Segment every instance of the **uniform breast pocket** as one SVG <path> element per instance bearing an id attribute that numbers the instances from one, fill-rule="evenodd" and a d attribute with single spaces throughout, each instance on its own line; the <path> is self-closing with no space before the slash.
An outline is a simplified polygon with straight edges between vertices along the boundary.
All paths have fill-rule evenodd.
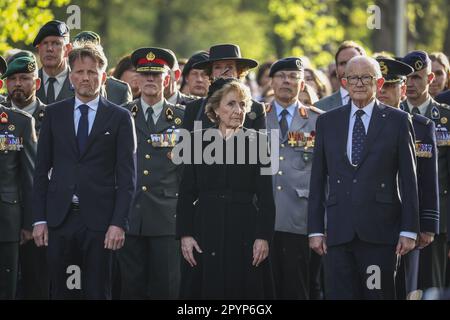
<path id="1" fill-rule="evenodd" d="M 311 166 L 313 159 L 313 150 L 311 149 L 297 148 L 293 148 L 294 151 L 292 157 L 292 162 L 291 160 L 292 165 L 295 169 L 302 170 L 311 170 Z"/>
<path id="2" fill-rule="evenodd" d="M 5 193 L 0 193 L 0 200 L 5 203 L 10 204 L 15 204 L 19 203 L 19 198 L 18 193 L 14 192 L 3 192 Z"/>

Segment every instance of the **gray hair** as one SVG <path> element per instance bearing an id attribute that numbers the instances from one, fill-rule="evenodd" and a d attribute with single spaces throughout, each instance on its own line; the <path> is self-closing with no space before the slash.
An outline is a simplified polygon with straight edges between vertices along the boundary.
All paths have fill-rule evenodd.
<path id="1" fill-rule="evenodd" d="M 383 78 L 379 63 L 374 58 L 366 56 L 355 56 L 348 61 L 346 67 L 345 72 L 347 75 L 349 67 L 353 64 L 364 61 L 365 62 L 367 62 L 372 65 L 373 69 L 374 70 L 376 79 L 378 79 Z"/>

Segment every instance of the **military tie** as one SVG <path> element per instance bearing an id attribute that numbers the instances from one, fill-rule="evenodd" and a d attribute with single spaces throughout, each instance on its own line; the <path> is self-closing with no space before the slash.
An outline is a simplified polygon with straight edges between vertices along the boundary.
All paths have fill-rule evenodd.
<path id="1" fill-rule="evenodd" d="M 364 125 L 361 118 L 365 113 L 363 110 L 358 110 L 355 114 L 356 116 L 352 134 L 352 165 L 358 165 L 361 160 L 362 150 L 363 150 L 366 138 L 366 133 Z"/>
<path id="2" fill-rule="evenodd" d="M 154 125 L 153 115 L 154 111 L 152 107 L 148 107 L 146 112 L 147 114 L 147 125 L 150 131 L 151 132 L 155 133 L 156 132 L 155 123 Z"/>
<path id="3" fill-rule="evenodd" d="M 281 113 L 281 118 L 279 124 L 282 136 L 282 137 L 286 137 L 285 136 L 289 128 L 287 120 L 288 111 L 285 109 L 283 109 Z"/>
<path id="4" fill-rule="evenodd" d="M 89 108 L 87 105 L 83 104 L 78 107 L 81 113 L 81 116 L 78 125 L 77 134 L 77 138 L 79 150 L 80 155 L 82 155 L 85 150 L 89 132 L 89 128 L 88 115 Z"/>
<path id="5" fill-rule="evenodd" d="M 420 116 L 421 113 L 418 107 L 413 107 L 412 110 L 412 114 L 419 114 Z"/>
<path id="6" fill-rule="evenodd" d="M 49 77 L 48 80 L 47 97 L 47 104 L 51 104 L 51 103 L 55 102 L 55 90 L 54 83 L 56 82 L 56 78 L 52 77 Z"/>

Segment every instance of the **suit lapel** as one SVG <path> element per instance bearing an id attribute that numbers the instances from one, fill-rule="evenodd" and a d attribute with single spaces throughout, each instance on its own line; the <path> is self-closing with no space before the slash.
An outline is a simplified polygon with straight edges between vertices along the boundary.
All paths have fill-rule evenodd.
<path id="1" fill-rule="evenodd" d="M 350 166 L 351 165 L 347 155 L 347 145 L 350 116 L 351 109 L 351 105 L 347 104 L 339 109 L 338 117 L 335 122 L 337 126 L 336 133 L 336 141 L 338 145 L 339 154 L 345 157 L 344 162 Z"/>
<path id="2" fill-rule="evenodd" d="M 37 97 L 42 101 L 47 102 L 47 99 L 45 93 L 45 83 L 44 81 L 42 69 L 39 69 L 38 74 L 38 75 L 41 80 L 41 85 L 39 89 L 36 93 Z"/>
<path id="3" fill-rule="evenodd" d="M 75 98 L 72 98 L 66 106 L 64 106 L 63 111 L 62 110 L 63 114 L 62 124 L 66 133 L 65 136 L 68 137 L 69 143 L 69 144 L 72 148 L 75 154 L 78 154 L 78 147 L 76 139 L 75 127 L 74 120 L 74 112 Z"/>
<path id="4" fill-rule="evenodd" d="M 375 103 L 369 125 L 368 131 L 361 158 L 360 166 L 364 161 L 367 156 L 371 146 L 373 146 L 379 133 L 384 126 L 386 121 L 387 115 L 385 108 L 381 106 L 376 102 Z"/>
<path id="5" fill-rule="evenodd" d="M 141 99 L 139 98 L 136 104 L 137 108 L 135 119 L 135 124 L 138 129 L 145 135 L 143 136 L 148 136 L 151 134 L 147 125 L 145 117 L 143 108 L 141 103 Z"/>
<path id="6" fill-rule="evenodd" d="M 84 153 L 80 155 L 81 159 L 86 153 L 89 149 L 92 144 L 95 140 L 96 136 L 104 130 L 107 122 L 111 115 L 108 109 L 107 101 L 102 97 L 100 96 L 99 104 L 98 107 L 92 128 L 87 141 Z"/>

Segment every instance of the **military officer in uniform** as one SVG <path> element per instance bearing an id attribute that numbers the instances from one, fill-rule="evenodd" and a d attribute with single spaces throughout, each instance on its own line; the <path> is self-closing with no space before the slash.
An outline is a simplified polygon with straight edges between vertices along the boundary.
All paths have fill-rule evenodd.
<path id="1" fill-rule="evenodd" d="M 0 76 L 6 71 L 7 67 L 7 66 L 6 62 L 4 58 L 0 56 Z M 0 103 L 4 103 L 6 99 L 4 96 L 0 95 Z M 0 80 L 0 90 L 2 87 L 2 83 Z"/>
<path id="2" fill-rule="evenodd" d="M 437 103 L 430 95 L 428 91 L 430 83 L 433 81 L 434 75 L 431 71 L 431 62 L 426 52 L 422 51 L 412 51 L 401 60 L 412 67 L 415 71 L 407 77 L 406 100 L 400 106 L 402 110 L 423 115 L 433 121 L 435 125 L 436 141 L 438 149 L 438 170 L 439 192 L 439 229 L 434 237 L 434 241 L 428 246 L 421 250 L 420 257 L 418 289 L 424 289 L 432 287 L 437 287 L 442 288 L 445 283 L 445 272 L 447 257 L 447 218 L 449 206 L 450 168 L 450 137 L 449 133 L 450 125 L 448 121 L 450 118 L 450 108 L 448 105 Z"/>
<path id="3" fill-rule="evenodd" d="M 41 81 L 38 77 L 37 64 L 34 55 L 20 52 L 16 56 L 9 60 L 8 68 L 2 77 L 6 79 L 6 83 L 9 99 L 6 106 L 13 109 L 19 109 L 33 116 L 35 124 L 35 130 L 38 132 L 44 113 L 44 106 L 36 96 L 36 90 L 39 88 Z M 25 229 L 21 232 L 23 237 L 20 248 L 20 284 L 19 297 L 25 299 L 48 299 L 49 295 L 49 287 L 46 260 L 46 249 L 37 247 L 34 242 L 31 231 Z"/>
<path id="4" fill-rule="evenodd" d="M 254 68 L 258 65 L 257 61 L 246 58 L 242 58 L 239 45 L 231 44 L 219 44 L 211 47 L 209 51 L 209 59 L 195 63 L 192 67 L 198 69 L 205 70 L 212 82 L 219 77 L 230 78 L 236 78 L 243 80 L 249 69 Z M 186 109 L 184 123 L 183 127 L 190 131 L 194 131 L 194 121 L 202 121 L 202 128 L 206 129 L 211 127 L 215 124 L 205 115 L 205 107 L 209 94 L 206 98 L 201 98 L 187 104 Z M 246 115 L 243 127 L 257 130 L 266 128 L 266 123 L 265 108 L 263 104 L 252 99 L 252 103 L 251 110 Z"/>
<path id="5" fill-rule="evenodd" d="M 16 294 L 19 250 L 19 243 L 24 239 L 25 229 L 29 233 L 32 227 L 31 206 L 31 192 L 37 141 L 32 116 L 27 113 L 16 108 L 10 108 L 0 105 L 0 221 L 0 300 L 14 299 Z"/>
<path id="6" fill-rule="evenodd" d="M 40 101 L 36 94 L 40 87 L 42 82 L 38 76 L 37 63 L 35 56 L 30 51 L 20 51 L 10 58 L 9 59 L 9 63 L 14 65 L 8 69 L 8 75 L 4 75 L 4 76 L 10 84 L 8 87 L 8 92 L 9 100 L 4 106 L 10 107 L 12 106 L 22 110 L 32 115 L 35 121 L 35 129 L 38 137 L 45 110 L 46 105 Z M 32 85 L 29 88 L 27 85 L 30 81 L 19 81 L 21 82 L 25 82 L 25 84 L 19 84 L 17 79 L 21 77 L 31 81 Z M 11 80 L 13 76 L 14 81 Z"/>
<path id="7" fill-rule="evenodd" d="M 419 270 L 419 264 L 423 266 L 430 265 L 431 261 L 426 255 L 421 255 L 419 250 L 426 247 L 433 241 L 434 235 L 439 232 L 439 199 L 437 169 L 437 150 L 435 134 L 435 126 L 433 121 L 419 114 L 413 114 L 412 119 L 415 135 L 415 140 L 417 163 L 417 175 L 419 198 L 420 222 L 420 232 L 417 243 L 417 248 L 401 258 L 401 263 L 398 270 L 396 283 L 397 289 L 397 298 L 401 299 L 405 299 L 407 295 L 417 289 Z M 383 76 L 385 80 L 382 88 L 377 94 L 377 98 L 384 103 L 395 108 L 400 108 L 401 99 L 406 93 L 406 77 L 415 71 L 412 67 L 402 62 L 389 58 L 377 58 Z"/>
<path id="8" fill-rule="evenodd" d="M 50 104 L 74 96 L 74 91 L 69 79 L 69 67 L 67 59 L 69 53 L 72 48 L 70 41 L 70 32 L 68 26 L 62 21 L 54 20 L 45 24 L 39 31 L 33 42 L 33 46 L 37 49 L 42 67 L 39 71 L 39 77 L 42 83 L 37 92 L 37 96 L 44 104 Z"/>
<path id="9" fill-rule="evenodd" d="M 137 192 L 132 207 L 132 212 L 129 218 L 130 227 L 124 247 L 119 253 L 119 258 L 122 282 L 122 299 L 176 299 L 178 295 L 180 275 L 180 244 L 175 239 L 175 216 L 180 176 L 180 167 L 175 165 L 171 160 L 171 151 L 177 142 L 184 113 L 184 106 L 169 104 L 163 95 L 164 88 L 169 82 L 169 70 L 173 67 L 174 61 L 173 55 L 167 49 L 157 48 L 141 48 L 132 53 L 131 59 L 139 75 L 138 80 L 142 97 L 124 106 L 131 111 L 135 119 L 138 144 L 138 171 Z"/>
<path id="10" fill-rule="evenodd" d="M 275 98 L 271 105 L 267 105 L 267 129 L 271 130 L 275 129 L 280 130 L 279 171 L 273 177 L 273 190 L 276 207 L 275 232 L 273 243 L 272 256 L 277 299 L 309 299 L 309 265 L 310 251 L 307 233 L 307 208 L 309 189 L 309 184 L 313 154 L 315 122 L 319 114 L 324 112 L 314 107 L 305 107 L 298 99 L 298 93 L 304 88 L 304 71 L 301 59 L 296 57 L 290 57 L 278 60 L 271 67 L 269 74 L 272 80 Z"/>
<path id="11" fill-rule="evenodd" d="M 132 101 L 132 94 L 130 86 L 126 83 L 111 76 L 108 76 L 106 80 L 105 84 L 101 92 L 103 97 L 116 104 L 121 105 Z M 101 37 L 96 33 L 92 31 L 82 31 L 75 36 L 73 40 L 73 46 L 82 46 L 85 42 L 93 43 L 97 45 L 101 46 Z"/>

